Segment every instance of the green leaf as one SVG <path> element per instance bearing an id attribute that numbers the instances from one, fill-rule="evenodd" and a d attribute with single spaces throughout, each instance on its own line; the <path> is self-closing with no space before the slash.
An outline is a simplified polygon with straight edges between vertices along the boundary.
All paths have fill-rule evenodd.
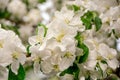
<path id="1" fill-rule="evenodd" d="M 6 10 L 0 10 L 0 18 L 9 18 L 11 15 L 11 13 L 10 13 Z"/>
<path id="2" fill-rule="evenodd" d="M 70 74 L 74 76 L 74 80 L 80 80 L 78 78 L 80 70 L 77 64 L 75 63 L 73 63 L 73 66 L 71 66 L 67 69 L 60 73 L 60 76 L 64 76 L 66 74 Z"/>
<path id="3" fill-rule="evenodd" d="M 85 44 L 81 44 L 80 46 L 79 44 L 79 48 L 83 49 L 83 55 L 82 56 L 78 56 L 78 60 L 79 58 L 78 62 L 81 63 L 85 62 L 87 60 L 89 53 L 89 49 Z"/>
<path id="4" fill-rule="evenodd" d="M 80 10 L 80 7 L 76 5 L 72 5 L 72 7 L 74 11 L 75 12 Z"/>
<path id="5" fill-rule="evenodd" d="M 95 24 L 96 30 L 97 31 L 101 28 L 102 24 L 102 22 L 100 18 L 98 16 L 97 12 L 93 11 L 90 11 L 86 12 L 82 17 L 81 15 L 81 19 L 83 23 L 84 26 L 85 24 L 85 29 L 87 30 L 91 29 L 93 24 Z"/>
<path id="6" fill-rule="evenodd" d="M 20 34 L 18 30 L 18 27 L 17 26 L 7 25 L 1 24 L 1 27 L 6 30 L 10 30 L 14 31 L 17 35 L 21 35 Z"/>
<path id="7" fill-rule="evenodd" d="M 108 63 L 104 60 L 101 60 L 101 63 L 106 64 Z"/>
<path id="8" fill-rule="evenodd" d="M 86 80 L 92 80 L 89 74 L 85 79 Z"/>
<path id="9" fill-rule="evenodd" d="M 39 3 L 43 3 L 47 1 L 45 0 L 38 0 Z"/>
<path id="10" fill-rule="evenodd" d="M 44 29 L 44 38 L 46 36 L 48 28 L 43 24 L 38 24 L 38 27 L 43 27 Z M 37 30 L 37 32 L 38 32 L 38 31 Z"/>
<path id="11" fill-rule="evenodd" d="M 28 7 L 29 3 L 28 0 L 23 0 L 23 1 Z"/>
<path id="12" fill-rule="evenodd" d="M 97 16 L 95 18 L 94 24 L 95 22 L 96 30 L 97 31 L 101 28 L 102 24 L 102 23 L 101 19 Z"/>
<path id="13" fill-rule="evenodd" d="M 25 78 L 25 71 L 22 65 L 20 64 L 18 71 L 18 73 L 16 76 L 15 72 L 14 74 L 10 68 L 9 71 L 8 80 L 24 80 Z"/>
<path id="14" fill-rule="evenodd" d="M 81 18 L 82 21 L 85 26 L 86 30 L 93 28 L 92 27 L 93 14 L 91 11 L 88 11 L 88 12 L 84 14 Z"/>
<path id="15" fill-rule="evenodd" d="M 80 6 L 78 6 L 74 4 L 72 5 L 66 5 L 69 10 L 74 10 L 72 11 L 76 12 L 80 10 Z"/>
<path id="16" fill-rule="evenodd" d="M 78 33 L 75 38 L 78 42 L 77 47 L 81 49 L 83 49 L 83 55 L 82 56 L 78 56 L 77 55 L 76 60 L 78 63 L 82 63 L 86 61 L 88 57 L 89 53 L 89 49 L 83 42 L 83 40 L 80 33 L 78 31 Z"/>

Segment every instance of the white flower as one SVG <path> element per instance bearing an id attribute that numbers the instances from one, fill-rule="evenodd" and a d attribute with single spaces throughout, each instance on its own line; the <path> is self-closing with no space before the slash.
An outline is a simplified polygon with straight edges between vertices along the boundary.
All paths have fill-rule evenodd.
<path id="1" fill-rule="evenodd" d="M 21 38 L 23 42 L 28 41 L 28 39 L 33 33 L 33 27 L 30 25 L 20 25 L 20 28 L 18 29 L 20 34 L 20 38 Z"/>
<path id="2" fill-rule="evenodd" d="M 65 76 L 61 77 L 61 80 L 74 80 L 73 75 L 69 74 L 65 74 Z"/>
<path id="3" fill-rule="evenodd" d="M 27 71 L 26 72 L 26 76 L 25 80 L 41 80 L 45 79 L 46 75 L 42 74 L 43 73 L 38 73 L 37 76 L 34 72 L 34 70 L 29 70 Z"/>
<path id="4" fill-rule="evenodd" d="M 7 7 L 9 0 L 3 0 L 5 1 L 1 0 L 0 1 L 0 9 L 5 9 Z"/>
<path id="5" fill-rule="evenodd" d="M 32 52 L 31 56 L 34 62 L 34 69 L 35 73 L 39 73 L 40 69 L 40 63 L 45 60 L 49 58 L 51 55 L 51 51 L 47 50 L 48 49 L 43 50 L 39 50 L 40 46 L 38 45 L 34 45 L 36 46 L 33 46 L 30 48 L 31 54 Z"/>
<path id="6" fill-rule="evenodd" d="M 29 6 L 31 8 L 36 7 L 34 6 L 38 5 L 38 0 L 28 0 Z"/>
<path id="7" fill-rule="evenodd" d="M 117 2 L 116 0 L 110 0 L 112 1 L 106 0 L 101 0 L 103 1 L 97 0 L 87 0 L 83 1 L 85 0 L 78 1 L 80 0 L 76 0 L 76 4 L 79 5 L 83 6 L 84 7 L 88 10 L 96 11 L 102 13 L 100 12 L 104 12 L 107 11 L 110 7 L 114 6 L 113 7 L 119 4 Z"/>
<path id="8" fill-rule="evenodd" d="M 27 15 L 23 17 L 23 21 L 29 24 L 34 25 L 38 24 L 41 20 L 41 18 L 40 11 L 37 9 L 31 9 Z"/>
<path id="9" fill-rule="evenodd" d="M 50 58 L 46 60 L 45 59 L 42 63 L 41 61 L 41 68 L 44 73 L 49 73 L 53 71 L 54 73 L 54 71 L 57 72 L 62 71 L 66 69 L 73 64 L 74 59 L 75 61 L 75 56 L 68 52 L 61 51 L 59 47 L 56 47 L 53 51 L 52 49 L 52 54 Z"/>
<path id="10" fill-rule="evenodd" d="M 25 62 L 26 58 L 25 54 L 24 54 L 26 49 L 25 48 L 22 44 L 20 39 L 19 39 L 17 35 L 15 35 L 15 33 L 11 31 L 7 31 L 3 29 L 0 29 L 0 37 L 1 35 L 0 42 L 0 46 L 1 44 L 0 49 L 0 56 L 1 60 L 0 61 L 0 65 L 4 66 L 5 67 L 9 65 L 10 64 L 11 64 L 11 68 L 14 73 L 17 74 L 17 71 L 19 67 L 19 64 L 22 64 L 22 66 Z M 5 55 L 2 55 L 3 54 Z"/>
<path id="11" fill-rule="evenodd" d="M 13 0 L 8 4 L 7 9 L 8 11 L 13 14 L 13 16 L 17 17 L 18 19 L 22 19 L 22 18 L 27 12 L 26 5 L 20 0 Z"/>
<path id="12" fill-rule="evenodd" d="M 37 35 L 33 36 L 29 38 L 29 43 L 32 45 L 38 44 L 42 44 L 45 39 L 44 36 L 45 32 L 45 28 L 41 26 L 39 26 L 37 30 Z"/>
<path id="13" fill-rule="evenodd" d="M 77 32 L 77 28 L 69 26 L 63 21 L 62 21 L 58 19 L 59 20 L 56 19 L 52 21 L 48 26 L 48 28 L 49 28 L 47 33 L 49 37 L 49 38 L 54 37 L 58 42 L 63 41 L 61 40 L 65 38 L 63 37 L 69 37 L 74 38 L 76 36 Z"/>
<path id="14" fill-rule="evenodd" d="M 104 56 L 104 59 L 106 59 L 108 66 L 114 70 L 119 66 L 119 63 L 117 59 L 117 51 L 114 49 L 110 48 L 106 45 L 104 44 L 100 44 L 98 52 L 100 53 L 103 58 Z"/>
<path id="15" fill-rule="evenodd" d="M 59 19 L 67 23 L 68 25 L 69 23 L 72 19 L 74 15 L 74 12 L 70 10 L 69 10 L 65 7 L 64 6 L 60 12 L 56 11 L 55 14 L 55 18 Z"/>
<path id="16" fill-rule="evenodd" d="M 99 64 L 103 71 L 105 71 L 107 67 L 109 67 L 113 69 L 114 71 L 119 65 L 118 61 L 116 57 L 117 53 L 116 50 L 113 49 L 108 47 L 106 44 L 102 43 L 100 44 L 99 44 L 97 49 L 90 51 L 89 58 L 88 56 L 88 61 L 86 62 L 87 64 L 86 68 L 90 70 L 93 70 L 94 72 L 94 68 L 95 68 L 97 63 L 99 63 Z M 107 64 L 103 64 L 101 61 L 103 60 L 106 61 Z"/>
<path id="17" fill-rule="evenodd" d="M 4 67 L 0 65 L 0 80 L 7 80 L 8 78 L 8 72 L 7 68 Z"/>

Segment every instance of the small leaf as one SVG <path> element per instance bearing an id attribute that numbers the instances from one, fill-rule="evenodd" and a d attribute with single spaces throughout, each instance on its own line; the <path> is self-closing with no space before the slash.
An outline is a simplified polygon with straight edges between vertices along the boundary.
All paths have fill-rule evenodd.
<path id="1" fill-rule="evenodd" d="M 95 20 L 94 23 L 95 21 L 96 31 L 97 31 L 101 28 L 102 24 L 102 23 L 101 19 L 97 16 L 96 18 L 95 16 Z"/>
<path id="2" fill-rule="evenodd" d="M 80 10 L 80 6 L 78 6 L 74 4 L 72 5 L 66 5 L 69 10 L 74 10 L 72 11 L 76 12 Z"/>
<path id="3" fill-rule="evenodd" d="M 83 49 L 83 55 L 82 56 L 78 56 L 77 55 L 76 60 L 78 63 L 82 63 L 86 61 L 88 57 L 89 53 L 89 49 L 83 42 L 83 40 L 80 33 L 78 32 L 75 38 L 78 42 L 77 47 L 81 49 Z"/>
<path id="4" fill-rule="evenodd" d="M 81 19 L 83 23 L 84 26 L 85 24 L 85 29 L 87 30 L 91 29 L 93 24 L 95 24 L 96 30 L 97 31 L 101 28 L 102 24 L 102 22 L 100 18 L 98 17 L 98 13 L 94 11 L 90 11 L 86 12 L 82 17 L 81 15 Z"/>
<path id="5" fill-rule="evenodd" d="M 81 18 L 82 21 L 85 26 L 86 30 L 93 28 L 92 27 L 92 21 L 94 16 L 92 12 L 90 11 L 88 11 L 88 12 L 84 14 Z"/>
<path id="6" fill-rule="evenodd" d="M 60 76 L 64 76 L 66 74 L 70 74 L 74 76 L 74 80 L 80 80 L 78 78 L 80 70 L 76 63 L 73 63 L 73 66 L 71 66 L 67 69 L 60 73 Z"/>
<path id="7" fill-rule="evenodd" d="M 75 12 L 80 10 L 80 7 L 76 5 L 72 5 L 72 7 L 74 11 Z"/>
<path id="8" fill-rule="evenodd" d="M 43 3 L 47 1 L 45 0 L 38 0 L 39 3 Z"/>
<path id="9" fill-rule="evenodd" d="M 25 78 L 25 71 L 22 65 L 20 64 L 18 71 L 18 72 L 17 76 L 16 74 L 12 72 L 11 67 L 9 70 L 8 80 L 24 80 Z"/>
<path id="10" fill-rule="evenodd" d="M 101 60 L 101 63 L 106 64 L 108 63 L 104 60 Z"/>
<path id="11" fill-rule="evenodd" d="M 85 62 L 87 60 L 89 53 L 89 49 L 85 44 L 81 44 L 80 46 L 79 44 L 79 48 L 83 49 L 83 55 L 79 57 L 78 55 L 79 59 L 78 62 L 81 63 Z"/>
<path id="12" fill-rule="evenodd" d="M 0 10 L 0 18 L 9 18 L 11 15 L 11 13 L 10 13 L 6 10 Z"/>
<path id="13" fill-rule="evenodd" d="M 30 49 L 31 45 L 27 45 L 26 52 L 27 50 L 27 57 L 30 56 L 31 56 L 31 54 Z"/>
<path id="14" fill-rule="evenodd" d="M 28 0 L 23 0 L 23 1 L 28 7 L 29 3 Z"/>

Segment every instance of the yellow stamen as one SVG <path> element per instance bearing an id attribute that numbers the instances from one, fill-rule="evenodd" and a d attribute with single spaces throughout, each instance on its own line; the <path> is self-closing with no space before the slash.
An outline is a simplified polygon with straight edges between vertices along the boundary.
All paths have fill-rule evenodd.
<path id="1" fill-rule="evenodd" d="M 64 56 L 65 57 L 69 58 L 73 56 L 70 52 L 66 52 Z"/>
<path id="2" fill-rule="evenodd" d="M 59 66 L 57 65 L 53 65 L 53 67 L 55 71 L 59 71 Z"/>
<path id="3" fill-rule="evenodd" d="M 56 37 L 56 40 L 59 42 L 61 42 L 61 41 L 65 34 L 63 33 L 62 33 L 60 34 Z"/>

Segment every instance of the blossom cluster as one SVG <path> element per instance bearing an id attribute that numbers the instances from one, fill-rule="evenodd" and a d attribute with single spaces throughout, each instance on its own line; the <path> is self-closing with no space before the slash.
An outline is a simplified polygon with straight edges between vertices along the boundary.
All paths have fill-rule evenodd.
<path id="1" fill-rule="evenodd" d="M 54 11 L 55 11 L 54 4 L 51 0 L 0 0 L 0 23 L 4 26 L 1 26 L 5 29 L 10 29 L 14 31 L 18 34 L 20 35 L 20 37 L 25 44 L 27 43 L 27 41 L 28 37 L 29 37 L 34 34 L 34 30 L 40 21 L 41 22 L 45 24 L 48 23 Z"/>
<path id="2" fill-rule="evenodd" d="M 81 79 L 79 80 L 91 79 L 95 80 L 100 79 L 104 79 L 109 76 L 119 67 L 118 54 L 115 44 L 117 39 L 118 39 L 120 34 L 119 33 L 120 11 L 120 7 L 119 3 L 115 0 L 110 0 L 112 1 L 106 0 L 101 0 L 103 1 L 97 0 L 77 0 L 67 4 L 59 11 L 55 12 L 55 15 L 52 21 L 47 25 L 46 26 L 41 24 L 38 26 L 37 35 L 34 36 L 29 38 L 29 42 L 31 46 L 30 48 L 32 60 L 34 61 L 34 68 L 35 72 L 39 71 L 40 69 L 43 73 L 48 74 L 57 74 L 57 76 L 63 76 L 67 74 L 71 74 L 73 75 L 73 79 L 76 80 Z M 66 80 L 64 76 L 62 79 Z M 76 70 L 72 69 L 76 67 Z"/>
<path id="3" fill-rule="evenodd" d="M 120 75 L 119 74 L 119 70 L 120 66 L 119 59 L 120 58 L 119 53 L 119 49 L 120 27 L 119 29 L 120 23 L 120 1 L 118 0 L 74 0 L 76 1 L 71 1 L 65 4 L 64 4 L 63 8 L 59 11 L 56 11 L 54 17 L 50 22 L 49 24 L 45 25 L 40 23 L 37 28 L 36 31 L 37 34 L 33 36 L 29 37 L 28 41 L 30 45 L 26 48 L 22 45 L 21 41 L 17 35 L 13 32 L 9 30 L 0 29 L 0 63 L 0 68 L 1 72 L 4 76 L 4 78 L 0 76 L 0 80 L 7 80 L 7 79 L 3 79 L 9 77 L 7 78 L 10 80 L 12 80 L 12 77 L 16 77 L 13 80 L 24 80 L 25 76 L 24 73 L 25 75 L 23 64 L 29 60 L 33 65 L 34 74 L 36 75 L 40 73 L 41 73 L 47 76 L 47 79 L 50 78 L 50 80 L 111 80 L 112 79 L 119 80 Z M 20 73 L 22 72 L 22 75 Z"/>
<path id="4" fill-rule="evenodd" d="M 12 71 L 16 74 L 18 73 L 18 69 L 20 64 L 22 65 L 24 64 L 26 60 L 26 56 L 25 54 L 26 50 L 24 46 L 21 42 L 21 41 L 17 35 L 12 31 L 8 30 L 9 31 L 0 28 L 0 75 L 1 73 L 0 78 L 0 80 L 7 80 L 8 76 L 8 69 L 6 67 L 10 65 Z"/>

